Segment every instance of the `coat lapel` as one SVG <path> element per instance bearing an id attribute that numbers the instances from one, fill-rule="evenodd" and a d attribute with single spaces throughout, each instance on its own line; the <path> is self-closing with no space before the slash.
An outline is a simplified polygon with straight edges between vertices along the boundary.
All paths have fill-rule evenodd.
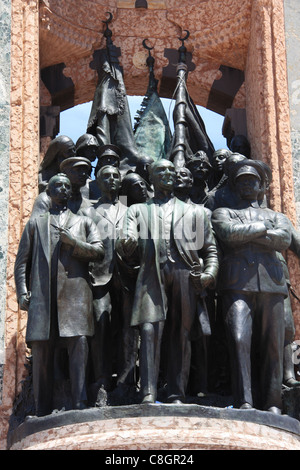
<path id="1" fill-rule="evenodd" d="M 147 211 L 146 213 L 142 213 L 145 219 L 146 226 L 148 229 L 148 237 L 152 239 L 154 243 L 155 248 L 159 239 L 159 211 L 158 213 L 159 206 L 157 206 L 153 200 L 152 198 L 151 200 L 146 203 Z"/>
<path id="2" fill-rule="evenodd" d="M 173 225 L 177 223 L 184 215 L 189 209 L 190 211 L 190 205 L 183 202 L 179 199 L 175 197 L 175 201 L 173 215 L 173 221 L 172 219 Z"/>
<path id="3" fill-rule="evenodd" d="M 124 215 L 126 211 L 127 207 L 118 201 L 116 205 L 113 207 L 115 207 L 115 211 L 114 212 L 110 211 L 110 205 L 105 203 L 94 206 L 96 211 L 98 216 L 102 217 L 109 221 L 112 225 L 116 225 Z"/>
<path id="4" fill-rule="evenodd" d="M 158 207 L 151 198 L 145 205 L 148 211 L 143 211 L 142 214 L 145 223 L 148 228 L 149 237 L 150 235 L 153 240 L 159 240 L 159 216 Z M 174 232 L 174 228 L 177 227 L 187 210 L 189 210 L 189 206 L 181 201 L 175 197 L 174 202 L 172 218 L 172 222 L 173 234 Z"/>
<path id="5" fill-rule="evenodd" d="M 194 210 L 192 205 L 184 203 L 179 199 L 175 198 L 174 210 L 173 214 L 172 225 L 172 232 L 174 239 L 174 241 L 181 256 L 187 264 L 188 266 L 192 267 L 193 261 L 189 255 L 190 248 L 188 248 L 189 244 L 193 241 L 193 237 L 197 235 L 194 231 L 193 223 L 195 216 Z M 192 212 L 188 215 L 188 210 Z"/>
<path id="6" fill-rule="evenodd" d="M 50 235 L 49 237 L 50 231 L 50 213 L 48 212 L 43 215 L 44 216 L 38 217 L 36 218 L 36 222 L 40 240 L 41 246 L 48 262 L 50 261 Z"/>
<path id="7" fill-rule="evenodd" d="M 81 219 L 78 216 L 73 213 L 71 212 L 73 211 L 68 210 L 67 218 L 66 219 L 64 223 L 64 228 L 70 228 L 77 223 Z"/>
<path id="8" fill-rule="evenodd" d="M 126 212 L 127 208 L 124 204 L 119 201 L 118 204 L 117 211 L 116 222 L 119 222 L 124 216 Z"/>

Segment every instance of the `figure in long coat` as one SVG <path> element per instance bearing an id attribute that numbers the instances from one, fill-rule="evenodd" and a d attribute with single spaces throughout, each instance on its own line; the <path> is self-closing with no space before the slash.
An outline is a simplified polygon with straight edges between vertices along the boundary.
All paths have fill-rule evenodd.
<path id="1" fill-rule="evenodd" d="M 88 352 L 87 337 L 94 335 L 93 308 L 93 300 L 89 274 L 89 261 L 103 258 L 104 252 L 99 233 L 93 221 L 87 217 L 73 214 L 66 206 L 71 193 L 71 183 L 65 175 L 59 174 L 50 179 L 47 190 L 51 199 L 51 208 L 48 212 L 28 221 L 21 238 L 15 264 L 15 278 L 17 297 L 21 309 L 28 310 L 28 318 L 26 334 L 26 342 L 32 350 L 33 364 L 33 388 L 37 415 L 45 415 L 52 411 L 53 387 L 54 349 L 59 339 L 64 341 L 69 353 L 69 366 L 73 404 L 73 408 L 82 408 L 86 406 L 85 370 Z"/>

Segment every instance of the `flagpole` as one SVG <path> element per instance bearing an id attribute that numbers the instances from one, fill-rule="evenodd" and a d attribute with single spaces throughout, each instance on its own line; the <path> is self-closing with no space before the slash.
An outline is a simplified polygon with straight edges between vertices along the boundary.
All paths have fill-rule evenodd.
<path id="1" fill-rule="evenodd" d="M 177 84 L 175 92 L 176 96 L 175 105 L 173 114 L 174 126 L 174 134 L 175 140 L 171 157 L 176 169 L 185 166 L 186 157 L 186 106 L 187 102 L 186 81 L 187 74 L 186 55 L 186 48 L 183 42 L 189 37 L 189 33 L 186 29 L 186 36 L 178 39 L 183 43 L 178 50 L 179 54 L 179 60 L 177 66 Z"/>

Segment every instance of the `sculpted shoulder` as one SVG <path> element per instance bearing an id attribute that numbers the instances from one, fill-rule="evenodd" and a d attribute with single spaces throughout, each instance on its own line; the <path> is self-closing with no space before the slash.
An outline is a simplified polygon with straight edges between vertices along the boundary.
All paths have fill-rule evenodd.
<path id="1" fill-rule="evenodd" d="M 136 214 L 138 214 L 143 213 L 147 211 L 149 206 L 150 205 L 154 202 L 150 199 L 149 201 L 143 203 L 139 203 L 133 204 L 129 207 L 127 209 L 127 213 Z"/>
<path id="2" fill-rule="evenodd" d="M 86 225 L 93 226 L 95 225 L 95 221 L 94 221 L 90 211 L 85 211 L 83 212 L 82 212 L 75 214 L 71 212 L 70 219 L 69 217 L 69 222 L 73 225 L 79 223 Z"/>

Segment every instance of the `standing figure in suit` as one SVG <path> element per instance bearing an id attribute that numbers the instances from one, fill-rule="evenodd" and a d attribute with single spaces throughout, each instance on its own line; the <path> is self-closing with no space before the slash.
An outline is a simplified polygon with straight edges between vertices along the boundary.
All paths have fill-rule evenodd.
<path id="1" fill-rule="evenodd" d="M 47 191 L 51 199 L 51 208 L 48 212 L 29 220 L 25 227 L 20 243 L 15 264 L 15 279 L 18 302 L 22 310 L 28 310 L 28 318 L 26 336 L 26 342 L 32 350 L 33 376 L 33 390 L 37 416 L 49 414 L 53 409 L 54 363 L 54 349 L 62 344 L 67 348 L 69 356 L 69 370 L 73 408 L 78 409 L 86 407 L 87 398 L 86 389 L 86 368 L 88 356 L 88 347 L 87 338 L 94 334 L 94 327 L 92 306 L 93 301 L 89 275 L 89 261 L 103 258 L 103 248 L 98 231 L 93 221 L 89 218 L 73 214 L 66 206 L 71 195 L 71 183 L 63 173 L 50 178 Z"/>
<path id="2" fill-rule="evenodd" d="M 129 258 L 138 251 L 140 269 L 138 273 L 132 312 L 131 325 L 139 327 L 141 339 L 140 350 L 140 371 L 142 399 L 143 403 L 154 403 L 157 396 L 157 381 L 160 362 L 160 351 L 162 334 L 165 324 L 168 329 L 167 339 L 168 343 L 166 350 L 168 401 L 175 403 L 184 399 L 189 375 L 191 350 L 190 333 L 196 313 L 200 322 L 208 322 L 208 317 L 203 300 L 205 289 L 214 284 L 218 268 L 218 260 L 216 246 L 209 222 L 203 207 L 182 202 L 173 195 L 175 176 L 175 168 L 172 162 L 161 158 L 150 166 L 150 175 L 154 190 L 154 197 L 145 203 L 135 204 L 128 208 L 124 221 L 123 232 L 118 242 L 118 250 L 121 256 Z"/>
<path id="3" fill-rule="evenodd" d="M 205 301 L 208 312 L 208 316 L 210 321 L 209 327 L 203 330 L 197 318 L 195 318 L 193 327 L 191 333 L 191 369 L 189 379 L 189 393 L 193 395 L 202 396 L 207 392 L 208 366 L 208 355 L 209 339 L 214 328 L 215 318 L 215 294 L 213 289 L 208 289 Z M 176 197 L 186 203 L 193 204 L 190 199 L 190 191 L 193 185 L 193 177 L 191 172 L 185 167 L 181 167 L 176 170 L 176 177 L 174 185 L 174 193 Z M 211 211 L 204 207 L 209 222 L 211 218 Z"/>
<path id="4" fill-rule="evenodd" d="M 115 245 L 127 207 L 118 198 L 121 182 L 121 175 L 118 167 L 107 165 L 100 168 L 96 176 L 102 196 L 93 206 L 83 211 L 84 215 L 89 216 L 96 224 L 101 236 L 105 251 L 104 260 L 100 263 L 94 262 L 91 267 L 91 274 L 93 287 L 95 328 L 95 335 L 91 342 L 91 349 L 95 383 L 98 388 L 102 387 L 109 391 L 112 386 L 112 375 L 116 366 L 120 367 L 121 344 L 120 332 L 122 321 L 122 293 L 116 260 Z"/>
<path id="5" fill-rule="evenodd" d="M 260 206 L 258 199 L 266 174 L 259 162 L 245 160 L 235 164 L 232 177 L 240 202 L 236 209 L 224 208 L 216 209 L 212 215 L 213 228 L 222 247 L 223 257 L 220 267 L 219 280 L 219 290 L 222 300 L 222 307 L 225 317 L 231 363 L 232 383 L 235 406 L 244 409 L 253 407 L 281 414 L 281 387 L 283 376 L 283 356 L 285 331 L 284 312 L 284 300 L 288 294 L 287 285 L 281 263 L 276 253 L 288 248 L 291 241 L 290 230 L 284 215 Z M 253 363 L 259 364 L 259 370 L 253 370 Z M 255 356 L 255 361 L 250 360 Z"/>

